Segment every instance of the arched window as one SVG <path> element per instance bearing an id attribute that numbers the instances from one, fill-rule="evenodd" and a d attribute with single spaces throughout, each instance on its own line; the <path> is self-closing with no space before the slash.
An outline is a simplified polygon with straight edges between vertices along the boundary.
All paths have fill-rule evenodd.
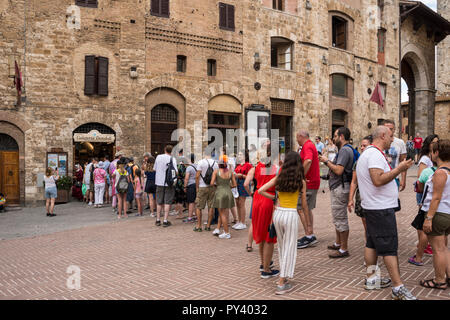
<path id="1" fill-rule="evenodd" d="M 166 104 L 161 104 L 152 109 L 151 114 L 151 121 L 154 122 L 160 122 L 177 123 L 178 117 L 177 111 L 170 105 Z"/>
<path id="2" fill-rule="evenodd" d="M 19 147 L 15 139 L 10 136 L 6 134 L 0 133 L 0 151 L 18 151 L 19 149 Z"/>
<path id="3" fill-rule="evenodd" d="M 293 70 L 293 43 L 291 40 L 280 37 L 271 37 L 271 66 L 277 68 L 288 70 Z"/>
<path id="4" fill-rule="evenodd" d="M 73 133 L 88 133 L 92 131 L 92 130 L 96 130 L 100 132 L 102 134 L 115 134 L 115 131 L 109 127 L 103 124 L 99 123 L 93 123 L 95 122 L 91 123 L 87 123 L 80 126 L 73 131 Z"/>

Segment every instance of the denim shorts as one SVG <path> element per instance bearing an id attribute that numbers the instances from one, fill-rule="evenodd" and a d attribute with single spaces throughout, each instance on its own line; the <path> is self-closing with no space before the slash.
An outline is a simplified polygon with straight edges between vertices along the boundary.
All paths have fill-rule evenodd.
<path id="1" fill-rule="evenodd" d="M 55 187 L 49 187 L 51 188 L 46 188 L 45 191 L 45 198 L 48 199 L 53 199 L 57 198 L 57 188 Z"/>

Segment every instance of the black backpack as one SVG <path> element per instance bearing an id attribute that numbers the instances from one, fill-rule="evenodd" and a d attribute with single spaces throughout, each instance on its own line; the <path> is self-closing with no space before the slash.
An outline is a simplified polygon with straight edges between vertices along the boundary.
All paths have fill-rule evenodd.
<path id="1" fill-rule="evenodd" d="M 214 170 L 213 167 L 215 163 L 215 161 L 213 161 L 213 163 L 212 167 L 207 159 L 208 165 L 208 167 L 204 177 L 200 174 L 200 175 L 205 183 L 205 184 L 210 185 L 211 183 L 212 178 Z"/>
<path id="2" fill-rule="evenodd" d="M 167 165 L 167 167 L 165 175 L 165 182 L 167 185 L 167 186 L 171 187 L 174 185 L 177 175 L 175 168 L 173 165 L 173 158 L 171 157 L 169 162 Z"/>

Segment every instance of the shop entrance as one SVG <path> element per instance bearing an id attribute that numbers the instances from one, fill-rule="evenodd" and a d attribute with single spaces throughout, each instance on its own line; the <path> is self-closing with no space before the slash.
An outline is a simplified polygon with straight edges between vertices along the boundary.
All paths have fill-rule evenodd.
<path id="1" fill-rule="evenodd" d="M 292 137 L 293 123 L 294 105 L 294 101 L 290 100 L 275 99 L 271 99 L 271 129 L 279 129 L 279 140 L 280 153 L 287 153 L 292 150 Z"/>
<path id="2" fill-rule="evenodd" d="M 340 110 L 337 109 L 332 111 L 332 128 L 331 137 L 334 137 L 334 133 L 338 128 L 343 127 L 347 127 L 347 112 Z"/>
<path id="3" fill-rule="evenodd" d="M 5 195 L 9 204 L 18 204 L 20 201 L 19 166 L 19 148 L 17 142 L 9 135 L 0 133 L 0 192 Z"/>
<path id="4" fill-rule="evenodd" d="M 74 149 L 73 156 L 74 154 L 74 159 L 73 164 L 79 164 L 83 167 L 90 159 L 96 157 L 102 160 L 104 156 L 108 156 L 110 161 L 112 161 L 115 151 L 115 132 L 107 126 L 99 123 L 88 123 L 79 127 L 73 131 Z"/>

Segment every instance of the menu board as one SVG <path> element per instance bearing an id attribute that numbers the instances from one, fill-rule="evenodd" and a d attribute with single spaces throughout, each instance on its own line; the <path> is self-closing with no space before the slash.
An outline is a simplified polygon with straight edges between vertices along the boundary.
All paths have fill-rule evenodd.
<path id="1" fill-rule="evenodd" d="M 56 167 L 58 170 L 58 174 L 61 176 L 66 176 L 67 174 L 67 153 L 63 152 L 57 153 L 53 153 L 49 152 L 48 154 L 47 152 L 47 167 L 52 167 L 55 171 Z"/>

